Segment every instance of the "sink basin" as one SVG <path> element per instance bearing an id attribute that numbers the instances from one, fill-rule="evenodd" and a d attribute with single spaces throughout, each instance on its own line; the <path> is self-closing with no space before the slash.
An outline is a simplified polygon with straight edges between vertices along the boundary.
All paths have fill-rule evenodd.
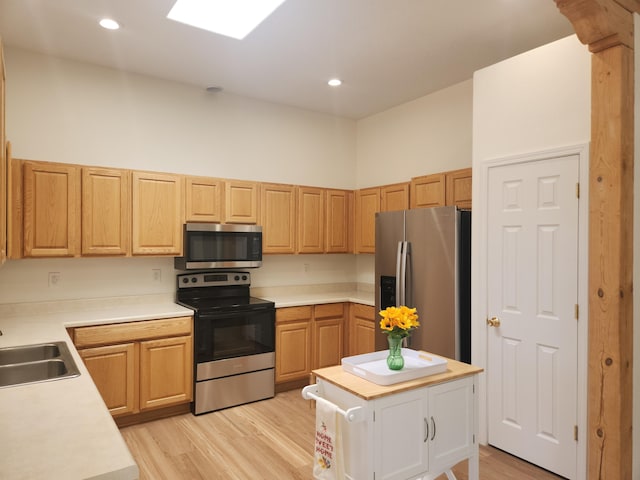
<path id="1" fill-rule="evenodd" d="M 79 375 L 79 371 L 73 359 L 65 342 L 52 342 L 48 343 L 12 347 L 0 348 L 0 387 L 5 387 L 60 379 L 74 377 Z"/>
<path id="2" fill-rule="evenodd" d="M 46 343 L 44 344 L 30 345 L 15 347 L 9 347 L 0 349 L 0 366 L 12 364 L 46 360 L 60 357 L 61 353 L 59 343 Z"/>

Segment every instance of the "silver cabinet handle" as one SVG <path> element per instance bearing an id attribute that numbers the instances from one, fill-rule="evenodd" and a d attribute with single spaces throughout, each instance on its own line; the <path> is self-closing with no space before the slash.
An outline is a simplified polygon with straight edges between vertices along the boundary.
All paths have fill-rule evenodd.
<path id="1" fill-rule="evenodd" d="M 432 429 L 432 433 L 431 440 L 433 441 L 435 437 L 436 433 L 436 426 L 435 421 L 432 415 L 431 417 Z"/>
<path id="2" fill-rule="evenodd" d="M 425 432 L 425 436 L 423 442 L 426 443 L 429 437 L 429 426 L 427 418 L 425 416 L 424 420 Z"/>

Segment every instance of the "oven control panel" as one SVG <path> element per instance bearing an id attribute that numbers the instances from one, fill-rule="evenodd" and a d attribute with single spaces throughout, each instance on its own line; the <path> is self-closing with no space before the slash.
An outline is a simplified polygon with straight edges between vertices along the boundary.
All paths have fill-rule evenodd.
<path id="1" fill-rule="evenodd" d="M 210 271 L 210 272 L 189 273 L 177 275 L 177 280 L 178 288 L 208 287 L 213 286 L 221 286 L 250 285 L 251 281 L 249 272 L 236 272 L 238 271 L 228 272 Z"/>

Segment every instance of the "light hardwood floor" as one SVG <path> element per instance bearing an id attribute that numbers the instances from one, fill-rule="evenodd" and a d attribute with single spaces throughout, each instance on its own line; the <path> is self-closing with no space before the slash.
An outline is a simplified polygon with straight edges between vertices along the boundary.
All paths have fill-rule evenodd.
<path id="1" fill-rule="evenodd" d="M 140 468 L 140 480 L 198 480 L 308 480 L 312 479 L 314 424 L 315 412 L 308 401 L 301 398 L 300 389 L 277 394 L 275 398 L 199 416 L 187 414 L 120 429 L 122 434 Z M 551 480 L 560 478 L 491 447 L 480 447 L 480 480 Z M 467 480 L 466 462 L 462 462 L 453 470 L 459 480 Z"/>

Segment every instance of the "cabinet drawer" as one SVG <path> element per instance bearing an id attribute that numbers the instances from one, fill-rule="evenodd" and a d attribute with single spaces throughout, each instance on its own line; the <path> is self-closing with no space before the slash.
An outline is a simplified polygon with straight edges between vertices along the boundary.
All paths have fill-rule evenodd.
<path id="1" fill-rule="evenodd" d="M 74 330 L 74 345 L 78 348 L 90 346 L 120 343 L 138 340 L 143 340 L 171 336 L 186 335 L 190 335 L 192 330 L 192 317 L 176 317 L 172 318 L 115 324 L 102 325 L 87 327 L 79 327 Z"/>
<path id="2" fill-rule="evenodd" d="M 322 304 L 316 305 L 314 310 L 316 319 L 328 318 L 343 317 L 344 315 L 344 303 L 334 303 L 332 304 Z"/>
<path id="3" fill-rule="evenodd" d="M 293 321 L 298 320 L 310 320 L 312 316 L 312 306 L 301 306 L 299 307 L 289 307 L 276 309 L 276 321 L 277 323 Z"/>
<path id="4" fill-rule="evenodd" d="M 372 321 L 376 321 L 376 316 L 375 307 L 367 305 L 355 303 L 352 303 L 351 306 L 352 312 L 357 316 L 366 318 Z"/>

